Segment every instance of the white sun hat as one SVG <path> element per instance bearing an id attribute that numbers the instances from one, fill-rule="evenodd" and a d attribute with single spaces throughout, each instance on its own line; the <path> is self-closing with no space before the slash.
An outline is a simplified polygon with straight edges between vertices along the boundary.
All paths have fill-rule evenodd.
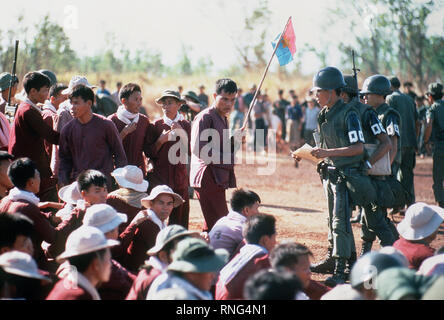
<path id="1" fill-rule="evenodd" d="M 49 278 L 39 273 L 37 265 L 34 259 L 28 254 L 23 252 L 17 251 L 10 251 L 0 255 L 0 266 L 5 272 L 23 277 L 51 281 Z"/>
<path id="2" fill-rule="evenodd" d="M 83 225 L 95 227 L 99 229 L 104 233 L 111 231 L 116 228 L 122 223 L 127 223 L 127 214 L 118 213 L 114 208 L 109 205 L 105 204 L 96 204 L 88 208 L 83 219 Z"/>
<path id="3" fill-rule="evenodd" d="M 172 196 L 174 200 L 174 207 L 178 207 L 179 206 L 185 202 L 181 196 L 174 192 L 171 188 L 166 185 L 160 185 L 153 188 L 149 196 L 142 199 L 141 200 L 141 204 L 146 208 L 150 207 L 149 206 L 149 201 L 156 199 L 159 195 L 163 194 L 167 194 Z"/>
<path id="4" fill-rule="evenodd" d="M 421 240 L 433 234 L 444 220 L 444 209 L 434 205 L 429 205 L 422 202 L 417 202 L 409 207 L 406 211 L 404 220 L 398 224 L 397 229 L 400 235 L 407 240 Z"/>
<path id="5" fill-rule="evenodd" d="M 92 89 L 97 87 L 98 86 L 91 85 L 88 81 L 86 77 L 78 75 L 74 76 L 73 76 L 69 83 L 69 84 L 68 88 L 64 89 L 61 93 L 65 95 L 68 94 L 72 93 L 74 87 L 75 87 L 78 85 L 84 85 Z"/>
<path id="6" fill-rule="evenodd" d="M 77 180 L 71 184 L 63 187 L 59 190 L 58 195 L 60 199 L 64 202 L 69 204 L 76 205 L 78 200 L 82 200 L 82 196 L 78 188 Z"/>
<path id="7" fill-rule="evenodd" d="M 115 169 L 111 174 L 116 180 L 119 186 L 126 188 L 135 190 L 141 192 L 146 192 L 149 185 L 148 181 L 143 179 L 143 173 L 141 169 L 135 166 L 131 165 L 127 165 L 127 166 L 120 168 Z"/>
<path id="8" fill-rule="evenodd" d="M 66 243 L 65 250 L 62 254 L 57 257 L 57 261 L 59 262 L 64 259 L 85 254 L 119 245 L 120 242 L 115 240 L 107 239 L 102 231 L 96 227 L 88 226 L 84 225 L 72 232 L 68 237 Z"/>

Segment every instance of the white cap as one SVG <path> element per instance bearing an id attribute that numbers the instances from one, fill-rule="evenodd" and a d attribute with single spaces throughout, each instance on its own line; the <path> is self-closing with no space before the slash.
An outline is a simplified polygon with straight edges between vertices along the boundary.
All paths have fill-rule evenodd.
<path id="1" fill-rule="evenodd" d="M 143 173 L 141 169 L 135 166 L 131 165 L 127 165 L 126 167 L 120 168 L 115 169 L 111 174 L 116 180 L 119 186 L 141 192 L 146 192 L 149 185 L 148 181 L 143 179 Z"/>
<path id="2" fill-rule="evenodd" d="M 146 208 L 150 207 L 149 206 L 149 201 L 153 200 L 159 196 L 161 194 L 167 194 L 171 195 L 174 199 L 174 207 L 177 207 L 184 203 L 184 202 L 183 198 L 172 190 L 171 188 L 166 185 L 159 185 L 152 189 L 152 190 L 149 196 L 142 199 L 141 200 L 141 204 Z"/>
<path id="3" fill-rule="evenodd" d="M 37 265 L 33 258 L 28 254 L 23 252 L 17 251 L 10 251 L 0 255 L 0 266 L 5 272 L 16 275 L 28 278 L 38 279 L 45 280 L 51 280 L 39 273 Z"/>
<path id="4" fill-rule="evenodd" d="M 407 240 L 421 240 L 433 234 L 444 220 L 444 209 L 434 205 L 428 205 L 422 202 L 417 202 L 408 208 L 405 213 L 405 218 L 398 224 L 397 229 L 400 235 Z"/>
<path id="5" fill-rule="evenodd" d="M 428 276 L 432 276 L 436 275 L 443 276 L 444 274 L 444 254 L 441 254 L 430 257 L 423 261 L 417 273 L 423 275 Z"/>
<path id="6" fill-rule="evenodd" d="M 75 76 L 73 76 L 69 83 L 69 84 L 68 88 L 67 88 L 60 93 L 64 94 L 64 95 L 72 93 L 74 87 L 75 87 L 78 85 L 84 85 L 92 89 L 92 88 L 96 88 L 98 86 L 91 85 L 88 81 L 86 77 L 78 75 Z"/>
<path id="7" fill-rule="evenodd" d="M 88 208 L 83 219 L 83 225 L 95 227 L 99 229 L 104 233 L 111 231 L 117 227 L 122 223 L 127 223 L 127 214 L 118 213 L 114 208 L 109 205 L 105 204 L 96 204 Z"/>
<path id="8" fill-rule="evenodd" d="M 72 257 L 81 255 L 111 247 L 118 245 L 120 241 L 106 239 L 104 233 L 96 227 L 88 226 L 84 225 L 72 232 L 68 237 L 66 243 L 65 250 L 62 254 L 57 257 L 57 261 Z"/>
<path id="9" fill-rule="evenodd" d="M 75 205 L 76 203 L 77 205 L 77 201 L 82 199 L 82 196 L 78 188 L 77 180 L 71 184 L 63 187 L 59 190 L 58 195 L 61 200 L 66 203 Z"/>

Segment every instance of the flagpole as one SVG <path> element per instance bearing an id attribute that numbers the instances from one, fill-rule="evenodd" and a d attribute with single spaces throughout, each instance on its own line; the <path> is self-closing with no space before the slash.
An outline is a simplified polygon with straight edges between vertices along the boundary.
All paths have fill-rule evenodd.
<path id="1" fill-rule="evenodd" d="M 242 131 L 246 128 L 251 111 L 257 99 L 257 96 L 260 91 L 261 88 L 270 66 L 273 58 L 279 46 L 285 31 L 291 19 L 291 16 L 290 16 L 283 30 L 275 47 L 267 65 L 264 71 L 263 75 L 254 95 L 253 99 L 250 104 L 248 111 L 245 118 L 244 123 L 241 129 Z"/>

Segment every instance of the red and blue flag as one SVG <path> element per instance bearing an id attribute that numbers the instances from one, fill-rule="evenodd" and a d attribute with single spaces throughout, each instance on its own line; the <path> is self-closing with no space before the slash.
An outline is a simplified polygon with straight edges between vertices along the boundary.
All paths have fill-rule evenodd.
<path id="1" fill-rule="evenodd" d="M 282 38 L 276 51 L 276 55 L 278 58 L 280 66 L 284 66 L 293 60 L 294 55 L 296 51 L 296 38 L 293 27 L 291 17 L 290 17 L 285 28 Z M 272 43 L 273 48 L 275 48 L 277 42 L 281 36 L 280 33 Z"/>

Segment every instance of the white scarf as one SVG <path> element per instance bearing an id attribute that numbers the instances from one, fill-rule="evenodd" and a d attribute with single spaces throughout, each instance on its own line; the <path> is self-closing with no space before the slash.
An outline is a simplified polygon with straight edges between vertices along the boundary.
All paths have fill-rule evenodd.
<path id="1" fill-rule="evenodd" d="M 167 225 L 165 221 L 162 222 L 159 218 L 155 213 L 155 212 L 150 209 L 147 210 L 147 211 L 149 219 L 154 223 L 160 228 L 160 230 L 164 229 Z"/>
<path id="2" fill-rule="evenodd" d="M 159 260 L 157 257 L 153 256 L 151 256 L 146 262 L 146 264 L 150 265 L 155 269 L 163 271 L 165 271 L 168 265 Z"/>
<path id="3" fill-rule="evenodd" d="M 37 206 L 39 204 L 40 200 L 36 195 L 30 192 L 23 190 L 21 190 L 16 187 L 9 191 L 8 198 L 13 201 L 24 200 L 25 200 L 32 203 Z"/>
<path id="4" fill-rule="evenodd" d="M 247 263 L 253 258 L 257 255 L 261 253 L 265 254 L 269 252 L 261 246 L 253 244 L 247 244 L 240 249 L 240 253 L 233 258 L 220 272 L 219 282 L 220 280 L 224 286 L 225 285 L 228 284 Z"/>
<path id="5" fill-rule="evenodd" d="M 41 114 L 42 112 L 42 110 L 37 106 L 27 97 L 24 100 L 24 102 L 29 104 Z"/>
<path id="6" fill-rule="evenodd" d="M 45 102 L 42 108 L 44 110 L 50 110 L 54 112 L 55 113 L 57 113 L 57 110 L 52 104 L 49 100 L 45 100 Z"/>
<path id="7" fill-rule="evenodd" d="M 60 266 L 58 271 L 58 275 L 64 282 L 64 288 L 68 290 L 75 289 L 79 286 L 83 288 L 87 292 L 91 295 L 93 300 L 101 300 L 100 296 L 96 289 L 85 276 L 72 267 L 70 264 L 66 262 Z"/>
<path id="8" fill-rule="evenodd" d="M 118 119 L 125 123 L 125 124 L 138 123 L 139 119 L 139 113 L 135 114 L 130 112 L 122 105 L 120 105 L 117 110 L 116 114 Z"/>
<path id="9" fill-rule="evenodd" d="M 170 127 L 172 127 L 173 123 L 175 123 L 184 120 L 184 119 L 183 115 L 178 112 L 174 120 L 172 120 L 169 118 L 164 114 L 163 119 L 164 123 L 168 125 Z"/>
<path id="10" fill-rule="evenodd" d="M 147 300 L 152 300 L 153 296 L 154 298 L 158 292 L 164 289 L 180 289 L 186 292 L 188 296 L 193 296 L 201 300 L 212 300 L 213 298 L 210 292 L 200 290 L 192 285 L 187 281 L 179 277 L 172 275 L 168 273 L 163 273 L 155 279 L 150 288 L 147 295 Z"/>

